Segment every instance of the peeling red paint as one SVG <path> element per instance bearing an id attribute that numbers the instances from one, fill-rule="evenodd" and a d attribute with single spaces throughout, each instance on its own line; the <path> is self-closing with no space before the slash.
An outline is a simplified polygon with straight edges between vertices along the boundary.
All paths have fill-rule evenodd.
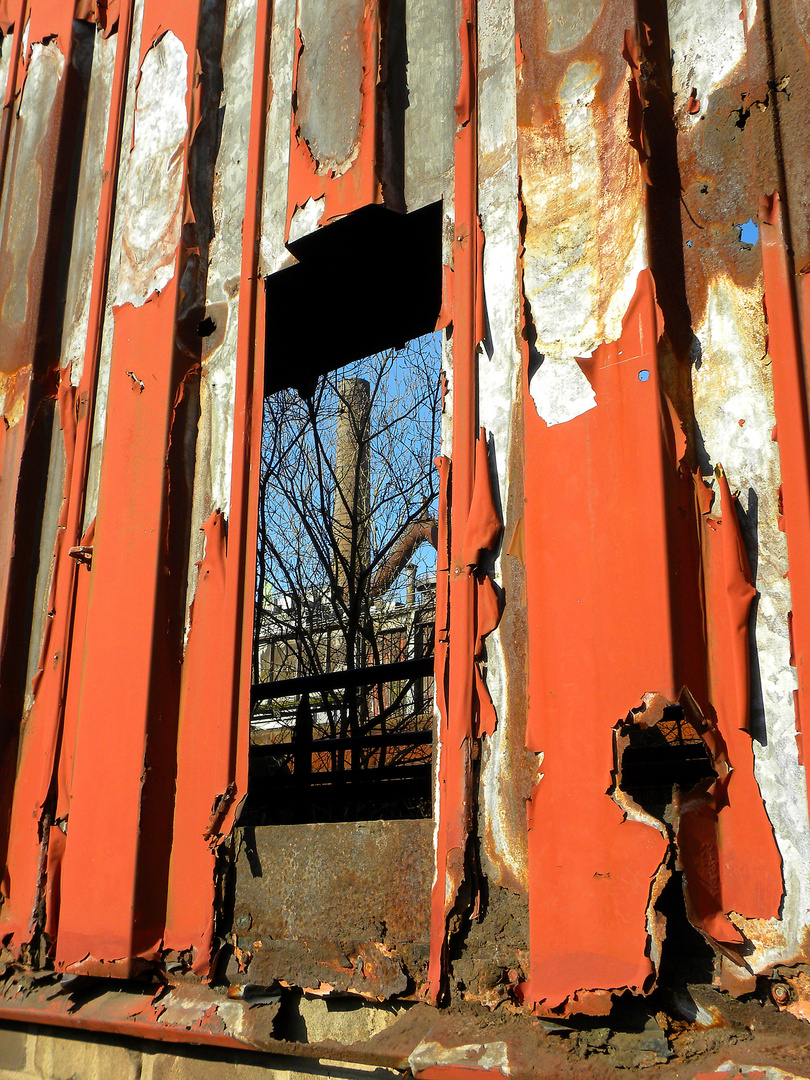
<path id="1" fill-rule="evenodd" d="M 719 912 L 733 911 L 748 917 L 776 918 L 782 902 L 782 863 L 753 772 L 753 749 L 749 732 L 750 692 L 748 618 L 755 592 L 733 499 L 724 471 L 716 470 L 721 497 L 722 519 L 711 517 L 703 482 L 698 483 L 701 532 L 701 557 L 705 587 L 705 614 L 708 655 L 709 696 L 731 769 L 719 778 L 714 795 L 720 880 Z M 690 891 L 694 891 L 693 878 L 686 867 Z M 682 817 L 682 830 L 691 815 Z M 751 870 L 752 858 L 756 864 L 756 873 Z"/>
<path id="2" fill-rule="evenodd" d="M 64 0 L 29 0 L 27 15 L 28 21 L 28 55 L 26 63 L 30 57 L 31 47 L 33 43 L 55 37 L 61 51 L 67 56 L 71 45 L 72 33 L 72 24 L 74 16 L 73 4 Z"/>
<path id="3" fill-rule="evenodd" d="M 288 187 L 288 204 L 285 240 L 289 238 L 291 223 L 296 211 L 310 200 L 325 200 L 318 224 L 322 225 L 364 206 L 382 201 L 382 191 L 378 177 L 378 164 L 376 160 L 377 136 L 376 92 L 379 60 L 379 13 L 378 0 L 366 0 L 362 24 L 363 70 L 361 88 L 361 107 L 355 158 L 345 172 L 337 175 L 330 169 L 323 173 L 301 134 L 300 125 L 297 121 L 295 104 L 301 55 L 306 46 L 300 29 L 296 27 L 296 46 L 293 76 L 293 107 L 291 123 L 291 142 Z"/>
<path id="4" fill-rule="evenodd" d="M 450 520 L 449 632 L 447 717 L 438 731 L 441 745 L 435 813 L 437 817 L 436 877 L 431 902 L 431 952 L 428 978 L 430 999 L 437 1002 L 444 990 L 449 916 L 463 900 L 459 893 L 468 874 L 467 847 L 472 814 L 471 771 L 473 727 L 475 648 L 474 579 L 465 558 L 464 540 L 473 500 L 476 421 L 475 377 L 477 344 L 482 338 L 477 299 L 482 295 L 481 262 L 482 244 L 477 240 L 480 230 L 477 208 L 477 137 L 476 126 L 477 60 L 476 15 L 474 6 L 465 0 L 459 32 L 462 58 L 462 70 L 456 111 L 453 276 L 453 462 Z"/>
<path id="5" fill-rule="evenodd" d="M 116 65 L 105 162 L 107 181 L 102 188 L 85 373 L 77 394 L 70 385 L 68 371 L 61 373 L 59 399 L 66 459 L 65 490 L 52 579 L 49 621 L 46 626 L 40 672 L 35 680 L 36 699 L 25 723 L 19 755 L 11 810 L 6 874 L 4 918 L 17 952 L 34 933 L 40 899 L 37 895 L 37 867 L 48 848 L 49 828 L 40 835 L 40 814 L 47 801 L 59 745 L 64 743 L 62 725 L 72 633 L 81 633 L 82 589 L 78 601 L 75 594 L 78 563 L 61 556 L 80 542 L 86 460 L 93 417 L 87 408 L 77 417 L 75 401 L 87 401 L 94 386 L 107 279 L 109 240 L 111 235 L 113 195 L 117 175 L 118 145 L 126 77 L 126 49 Z M 58 787 L 59 806 L 65 812 L 66 795 L 72 744 L 68 744 L 61 766 L 62 785 Z M 53 875 L 59 862 L 59 852 L 49 856 Z"/>
<path id="6" fill-rule="evenodd" d="M 166 487 L 164 479 L 172 408 L 177 394 L 174 329 L 178 285 L 176 276 L 162 293 L 141 308 L 117 308 L 107 415 L 118 421 L 109 425 L 101 476 L 94 553 L 94 574 L 89 595 L 71 791 L 70 839 L 62 866 L 60 928 L 56 957 L 60 968 L 89 971 L 109 962 L 114 970 L 131 971 L 131 958 L 155 956 L 162 940 L 170 839 L 160 825 L 173 799 L 176 736 L 170 713 L 179 693 L 179 656 L 165 629 L 166 601 L 153 586 L 144 590 L 144 582 L 158 582 L 165 557 Z M 192 4 L 173 12 L 170 28 L 186 43 L 193 63 L 197 10 Z M 132 617 L 126 666 L 114 665 L 110 652 L 122 604 Z M 116 507 L 116 495 L 127 483 L 134 454 L 143 480 L 123 511 Z M 119 844 L 114 833 L 103 839 L 97 829 L 98 814 L 118 822 L 128 840 Z M 98 870 L 92 898 L 86 896 L 84 862 L 90 850 Z M 95 780 L 99 767 L 106 770 L 110 780 L 106 810 Z M 144 17 L 144 34 L 166 14 L 147 2 Z M 115 703 L 121 726 L 109 727 L 105 702 Z M 148 887 L 137 871 L 145 858 L 153 871 Z M 144 339 L 155 343 L 148 355 L 139 346 Z M 144 390 L 136 388 L 129 372 L 134 371 Z M 88 918 L 97 932 L 87 935 Z M 155 698 L 155 686 L 160 686 L 160 703 Z"/>
<path id="7" fill-rule="evenodd" d="M 785 530 L 788 544 L 792 609 L 791 624 L 791 643 L 798 681 L 796 704 L 798 739 L 802 734 L 802 717 L 810 714 L 810 563 L 801 555 L 810 541 L 810 434 L 808 428 L 806 360 L 803 353 L 792 259 L 784 234 L 784 210 L 779 194 L 763 196 L 760 206 L 761 235 L 769 341 L 768 347 L 772 360 L 774 396 L 781 464 Z M 807 286 L 802 282 L 802 295 L 807 296 Z"/>

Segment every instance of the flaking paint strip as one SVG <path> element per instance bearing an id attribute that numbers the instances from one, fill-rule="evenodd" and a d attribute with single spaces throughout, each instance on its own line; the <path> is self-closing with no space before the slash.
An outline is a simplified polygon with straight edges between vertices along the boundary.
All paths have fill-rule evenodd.
<path id="1" fill-rule="evenodd" d="M 124 219 L 116 305 L 142 306 L 155 293 L 164 289 L 176 273 L 176 256 L 181 234 L 184 199 L 184 147 L 188 132 L 186 97 L 188 86 L 188 55 L 182 42 L 170 30 L 147 49 L 141 66 L 137 92 L 127 187 L 122 208 Z"/>

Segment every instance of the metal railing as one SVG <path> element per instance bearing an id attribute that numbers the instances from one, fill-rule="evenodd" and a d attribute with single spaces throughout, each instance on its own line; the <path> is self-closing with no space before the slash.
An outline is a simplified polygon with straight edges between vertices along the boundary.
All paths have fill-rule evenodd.
<path id="1" fill-rule="evenodd" d="M 339 706 L 318 702 L 313 706 L 313 700 L 340 691 L 351 691 L 380 684 L 395 683 L 407 689 L 399 691 L 400 697 L 419 680 L 433 675 L 433 657 L 421 657 L 408 660 L 365 668 L 325 673 L 252 685 L 252 703 L 298 698 L 291 740 L 252 746 L 251 752 L 254 762 L 293 756 L 293 776 L 298 783 L 324 782 L 340 773 L 358 772 L 359 751 L 384 751 L 390 748 L 426 745 L 432 742 L 432 730 L 415 731 L 401 729 L 401 715 L 397 718 L 400 728 L 378 733 L 315 736 L 314 711 L 324 712 Z M 313 775 L 313 756 L 326 753 L 334 754 L 341 762 L 339 770 L 322 769 L 323 776 Z M 373 768 L 374 775 L 380 778 L 389 774 L 403 775 L 407 765 L 386 766 L 379 764 Z M 345 751 L 351 752 L 352 769 L 342 769 L 342 757 Z M 373 728 L 379 725 L 381 719 L 373 716 L 368 718 L 367 727 Z"/>

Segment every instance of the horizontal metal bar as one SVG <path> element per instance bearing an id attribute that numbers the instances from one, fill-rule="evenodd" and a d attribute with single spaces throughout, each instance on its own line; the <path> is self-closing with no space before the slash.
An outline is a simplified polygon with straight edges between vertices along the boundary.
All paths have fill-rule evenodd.
<path id="1" fill-rule="evenodd" d="M 306 785 L 350 784 L 354 787 L 367 785 L 371 787 L 378 785 L 380 781 L 388 779 L 402 781 L 424 780 L 429 777 L 432 767 L 430 763 L 426 762 L 421 764 L 409 765 L 392 765 L 353 770 L 349 769 L 323 772 L 314 772 L 306 777 Z M 294 778 L 289 786 L 294 786 L 297 782 Z"/>
<path id="2" fill-rule="evenodd" d="M 415 680 L 421 677 L 427 677 L 433 674 L 433 657 L 422 657 L 394 663 L 379 665 L 372 667 L 331 672 L 268 683 L 252 684 L 251 697 L 253 703 L 281 698 L 308 694 L 312 695 L 333 690 L 346 689 L 386 682 Z"/>
<path id="3" fill-rule="evenodd" d="M 306 747 L 312 754 L 335 750 L 344 750 L 406 745 L 424 745 L 432 742 L 433 736 L 432 730 L 412 732 L 394 732 L 377 735 L 328 738 L 314 740 Z M 281 756 L 294 753 L 302 747 L 301 742 L 258 744 L 251 745 L 250 755 L 257 758 Z"/>

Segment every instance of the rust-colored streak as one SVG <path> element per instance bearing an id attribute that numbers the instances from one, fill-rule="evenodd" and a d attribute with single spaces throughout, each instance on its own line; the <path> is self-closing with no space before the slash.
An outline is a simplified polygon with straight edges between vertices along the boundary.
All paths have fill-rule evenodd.
<path id="1" fill-rule="evenodd" d="M 805 361 L 802 349 L 791 257 L 784 234 L 784 212 L 779 195 L 773 194 L 762 199 L 760 209 L 762 252 L 765 281 L 765 298 L 782 478 L 782 498 L 789 559 L 792 613 L 791 626 L 792 651 L 798 680 L 797 707 L 797 737 L 801 746 L 803 717 L 810 715 L 810 561 L 805 556 L 810 540 L 810 438 Z"/>
<path id="2" fill-rule="evenodd" d="M 440 751 L 436 813 L 438 819 L 436 858 L 437 871 L 431 901 L 431 951 L 428 978 L 430 999 L 437 1003 L 443 989 L 448 940 L 448 919 L 455 909 L 466 902 L 460 892 L 467 876 L 467 846 L 472 817 L 471 767 L 473 738 L 476 634 L 475 629 L 475 580 L 465 559 L 465 536 L 470 519 L 475 475 L 476 399 L 476 350 L 482 328 L 478 316 L 482 281 L 480 227 L 477 208 L 477 46 L 475 5 L 465 0 L 459 32 L 462 66 L 457 108 L 458 123 L 455 141 L 455 172 L 452 317 L 453 321 L 453 461 L 450 539 L 448 682 L 447 717 L 439 732 Z"/>
<path id="3" fill-rule="evenodd" d="M 376 100 L 379 59 L 379 0 L 366 0 L 361 31 L 363 54 L 359 131 L 354 159 L 346 170 L 336 175 L 331 168 L 322 171 L 302 135 L 300 125 L 296 118 L 296 101 L 300 61 L 306 45 L 300 30 L 296 27 L 296 48 L 293 76 L 293 109 L 291 119 L 291 142 L 288 187 L 288 203 L 285 239 L 289 238 L 291 222 L 296 211 L 310 200 L 325 200 L 319 221 L 322 225 L 364 206 L 382 201 L 382 190 L 379 182 L 376 157 L 377 141 L 377 113 Z"/>

